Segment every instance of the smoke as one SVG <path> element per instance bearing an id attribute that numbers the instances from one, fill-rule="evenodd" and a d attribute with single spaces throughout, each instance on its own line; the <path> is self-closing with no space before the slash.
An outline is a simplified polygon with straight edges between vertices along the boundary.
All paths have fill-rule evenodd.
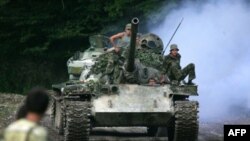
<path id="1" fill-rule="evenodd" d="M 225 119 L 229 116 L 231 116 L 245 108 L 246 109 L 250 109 L 250 59 L 250 15 L 249 2 L 242 0 L 221 0 L 219 1 L 211 0 L 202 3 L 198 2 L 184 2 L 174 8 L 167 14 L 163 10 L 164 18 L 163 22 L 149 32 L 155 33 L 161 37 L 166 45 L 182 17 L 185 18 L 183 22 L 171 43 L 177 43 L 179 47 L 182 56 L 181 65 L 183 67 L 192 62 L 195 63 L 197 76 L 195 83 L 199 85 L 198 89 L 199 97 L 195 98 L 200 102 L 200 118 L 205 120 L 218 119 Z M 165 53 L 166 55 L 169 51 L 169 46 Z M 168 10 L 170 6 L 164 8 Z"/>

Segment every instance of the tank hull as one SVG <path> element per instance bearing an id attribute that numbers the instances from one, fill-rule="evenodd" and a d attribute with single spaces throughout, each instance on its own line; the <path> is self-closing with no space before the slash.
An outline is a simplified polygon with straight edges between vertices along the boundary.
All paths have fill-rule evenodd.
<path id="1" fill-rule="evenodd" d="M 148 86 L 138 85 L 125 84 L 116 86 L 117 88 L 116 93 L 112 93 L 112 88 L 115 86 L 111 86 L 108 94 L 102 94 L 98 97 L 92 101 L 92 112 L 94 124 L 96 126 L 168 126 L 169 120 L 173 117 L 174 113 L 173 101 L 171 96 L 172 92 L 169 87 L 161 86 Z"/>
<path id="2" fill-rule="evenodd" d="M 94 121 L 94 126 L 99 127 L 104 127 L 108 126 L 112 127 L 116 126 L 119 127 L 138 126 L 167 126 L 173 116 L 173 114 L 169 112 L 145 112 L 126 112 L 120 113 L 122 112 L 117 113 L 111 112 L 108 113 L 104 112 L 103 113 L 99 112 L 95 114 Z"/>

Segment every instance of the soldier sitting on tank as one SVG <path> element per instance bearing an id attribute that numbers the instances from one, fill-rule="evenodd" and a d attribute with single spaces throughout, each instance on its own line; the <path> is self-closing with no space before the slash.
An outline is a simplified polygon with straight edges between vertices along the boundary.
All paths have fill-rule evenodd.
<path id="1" fill-rule="evenodd" d="M 117 84 L 121 82 L 122 78 L 122 71 L 121 67 L 122 67 L 125 60 L 126 59 L 122 56 L 122 52 L 124 52 L 119 49 L 121 48 L 117 48 L 117 49 L 111 51 L 112 55 L 109 56 L 108 63 L 106 67 L 105 74 L 107 80 L 106 81 L 107 84 Z"/>
<path id="2" fill-rule="evenodd" d="M 185 68 L 181 69 L 180 62 L 181 56 L 178 52 L 179 50 L 177 45 L 176 44 L 172 44 L 170 47 L 170 53 L 165 58 L 164 56 L 163 65 L 163 74 L 167 74 L 171 82 L 176 82 L 179 84 L 183 79 L 183 82 L 185 78 L 188 74 L 188 83 L 185 83 L 189 85 L 193 85 L 195 84 L 191 81 L 196 78 L 195 71 L 195 65 L 192 63 L 186 66 Z"/>
<path id="3" fill-rule="evenodd" d="M 128 46 L 130 42 L 131 34 L 131 25 L 129 22 L 125 27 L 125 31 L 123 32 L 118 33 L 110 37 L 110 41 L 113 47 L 107 50 L 107 52 L 111 52 L 113 50 L 119 51 L 121 49 L 119 48 L 124 48 Z"/>
<path id="4" fill-rule="evenodd" d="M 105 74 L 108 76 L 108 81 L 106 82 L 110 84 L 115 83 L 120 83 L 122 73 L 121 70 L 121 66 L 123 65 L 124 61 L 124 56 L 125 49 L 129 46 L 131 35 L 131 24 L 129 23 L 125 26 L 125 30 L 124 32 L 118 33 L 110 37 L 110 41 L 113 47 L 107 50 L 107 52 L 113 53 L 112 54 L 109 59 Z M 117 45 L 116 43 L 117 41 Z"/>

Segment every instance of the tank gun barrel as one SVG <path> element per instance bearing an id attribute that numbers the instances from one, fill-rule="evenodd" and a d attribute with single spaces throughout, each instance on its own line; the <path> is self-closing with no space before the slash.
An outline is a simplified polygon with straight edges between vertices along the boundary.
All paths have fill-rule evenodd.
<path id="1" fill-rule="evenodd" d="M 132 19 L 131 22 L 131 35 L 130 44 L 128 52 L 128 56 L 127 61 L 126 70 L 129 72 L 133 72 L 134 70 L 134 66 L 135 62 L 134 64 L 135 56 L 136 42 L 138 27 L 139 21 L 140 20 L 136 17 Z"/>

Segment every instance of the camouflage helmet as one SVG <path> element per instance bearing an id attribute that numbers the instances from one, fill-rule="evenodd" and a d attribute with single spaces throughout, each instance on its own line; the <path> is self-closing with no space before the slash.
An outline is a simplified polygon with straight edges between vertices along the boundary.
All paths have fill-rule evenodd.
<path id="1" fill-rule="evenodd" d="M 125 29 L 131 29 L 131 23 L 127 23 L 129 24 L 126 24 Z"/>
<path id="2" fill-rule="evenodd" d="M 171 51 L 175 49 L 178 51 L 179 51 L 177 44 L 171 44 L 170 48 L 170 52 Z"/>

